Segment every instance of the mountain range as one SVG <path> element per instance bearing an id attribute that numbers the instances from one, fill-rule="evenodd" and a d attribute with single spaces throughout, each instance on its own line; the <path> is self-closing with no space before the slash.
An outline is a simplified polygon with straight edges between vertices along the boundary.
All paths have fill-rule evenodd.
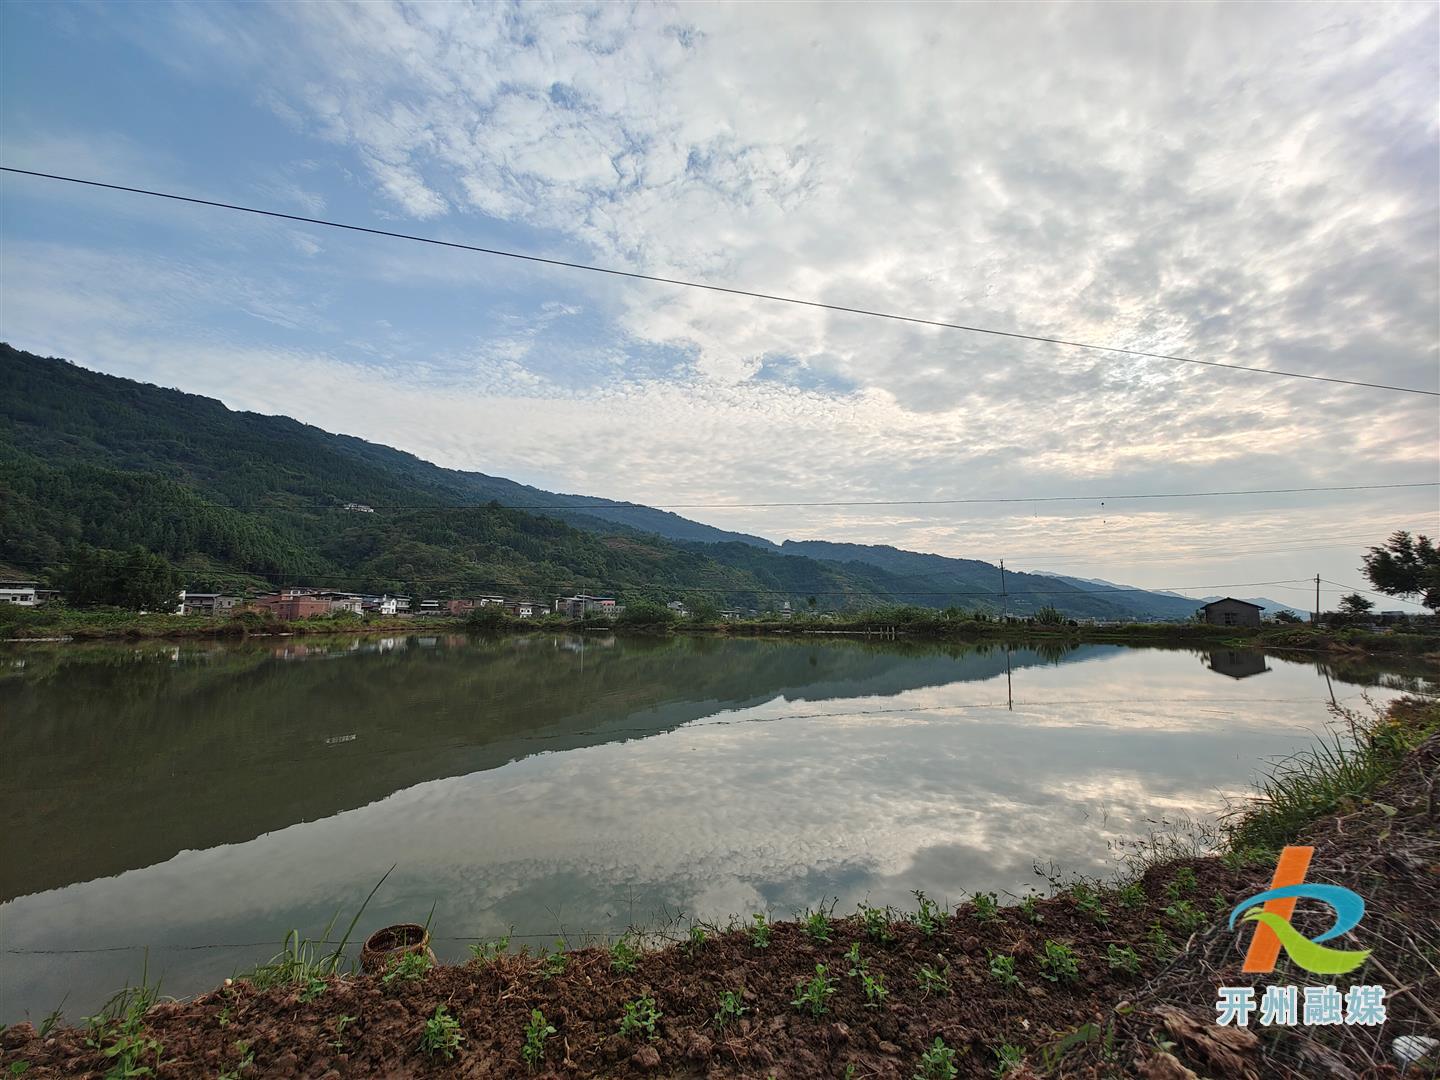
<path id="1" fill-rule="evenodd" d="M 117 550 L 139 545 L 176 563 L 192 588 L 252 588 L 310 582 L 351 589 L 442 596 L 488 591 L 551 593 L 581 589 L 655 600 L 681 598 L 766 611 L 787 602 L 797 609 L 851 609 L 893 603 L 1029 614 L 1049 604 L 1076 618 L 1189 619 L 1199 601 L 1064 575 L 1006 572 L 987 562 L 907 551 L 887 546 L 769 539 L 712 527 L 660 509 L 593 496 L 555 493 L 487 474 L 442 468 L 409 453 L 286 418 L 232 410 L 212 399 L 99 373 L 0 344 L 0 561 L 13 573 L 54 577 L 77 544 Z"/>

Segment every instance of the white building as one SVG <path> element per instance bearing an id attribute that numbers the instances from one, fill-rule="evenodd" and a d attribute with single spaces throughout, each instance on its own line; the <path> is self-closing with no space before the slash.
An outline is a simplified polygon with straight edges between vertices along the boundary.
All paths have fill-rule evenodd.
<path id="1" fill-rule="evenodd" d="M 32 582 L 5 581 L 0 583 L 0 603 L 6 603 L 21 606 L 32 607 L 37 606 L 41 602 L 38 595 L 38 583 Z"/>

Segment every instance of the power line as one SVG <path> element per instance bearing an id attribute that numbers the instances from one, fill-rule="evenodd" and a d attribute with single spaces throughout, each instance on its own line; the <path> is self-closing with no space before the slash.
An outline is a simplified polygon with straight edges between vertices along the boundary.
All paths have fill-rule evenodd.
<path id="1" fill-rule="evenodd" d="M 676 509 L 751 509 L 779 508 L 1009 504 L 1116 501 L 1222 497 L 1304 493 L 1366 491 L 1440 487 L 1439 481 L 1387 484 L 1337 485 L 1260 489 L 1248 489 L 1184 492 L 1046 496 L 971 497 L 946 499 L 775 501 L 759 502 L 704 502 L 670 503 L 594 502 L 586 504 L 541 504 L 501 503 L 497 500 L 471 504 L 413 503 L 366 503 L 374 510 L 464 510 L 487 509 L 492 501 L 503 509 L 584 512 L 597 509 L 671 510 Z M 343 509 L 343 504 L 338 501 L 325 503 L 215 502 L 216 506 L 232 508 L 299 509 Z"/>
<path id="2" fill-rule="evenodd" d="M 1440 392 L 1350 379 L 1286 371 L 1078 341 L 1063 338 L 997 329 L 817 301 L 727 286 L 642 273 L 374 228 L 329 220 L 40 171 L 0 166 L 0 171 L 274 218 L 427 244 L 493 256 L 647 282 L 696 289 L 811 308 L 1017 340 L 1036 342 L 1139 358 L 1164 360 L 1269 375 L 1438 397 Z"/>

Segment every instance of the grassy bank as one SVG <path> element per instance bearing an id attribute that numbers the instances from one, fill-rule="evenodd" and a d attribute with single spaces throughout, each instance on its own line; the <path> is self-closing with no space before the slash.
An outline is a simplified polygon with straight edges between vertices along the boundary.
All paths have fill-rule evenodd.
<path id="1" fill-rule="evenodd" d="M 491 610 L 472 618 L 335 615 L 282 622 L 251 614 L 222 619 L 57 606 L 35 609 L 0 608 L 0 640 L 98 640 L 195 639 L 335 633 L 409 633 L 450 632 L 511 633 L 605 631 L 651 635 L 684 634 L 738 636 L 861 636 L 923 641 L 1084 644 L 1103 643 L 1205 648 L 1230 647 L 1414 657 L 1440 656 L 1440 633 L 1407 631 L 1376 633 L 1360 629 L 1268 624 L 1259 628 L 1218 627 L 1195 623 L 1138 623 L 1109 626 L 1056 624 L 1017 620 L 947 618 L 941 615 L 902 619 L 881 612 L 845 618 L 706 622 L 691 620 L 575 620 L 552 615 L 530 619 L 514 619 Z"/>
<path id="2" fill-rule="evenodd" d="M 1378 1075 L 1395 1036 L 1433 1031 L 1440 932 L 1432 869 L 1438 856 L 1433 781 L 1440 759 L 1440 704 L 1408 698 L 1372 719 L 1340 713 L 1340 741 L 1285 762 L 1227 822 L 1224 843 L 1210 855 L 1163 842 L 1117 881 L 1056 882 L 1055 894 L 1004 905 L 988 894 L 947 910 L 920 895 L 910 910 L 863 908 L 844 916 L 821 906 L 786 922 L 754 917 L 719 926 L 683 925 L 667 945 L 637 934 L 600 946 L 531 955 L 500 942 L 477 943 L 470 964 L 433 966 L 421 957 L 373 974 L 336 975 L 331 951 L 291 938 L 273 962 L 191 1002 L 158 1002 L 154 989 L 131 990 L 85 1027 L 17 1025 L 0 1035 L 4 1067 L 35 1077 L 100 1076 L 119 1066 L 170 1076 L 776 1077 L 910 1078 L 1080 1076 L 1249 1076 Z M 1344 981 L 1390 987 L 1386 1027 L 1219 1029 L 1213 1023 L 1216 986 L 1327 982 L 1287 965 L 1259 979 L 1238 972 L 1246 938 L 1224 926 L 1230 907 L 1267 886 L 1278 846 L 1299 841 L 1317 848 L 1308 879 L 1346 885 L 1365 896 L 1368 913 L 1353 935 L 1374 956 Z M 1302 908 L 1296 927 L 1311 935 L 1321 929 Z"/>

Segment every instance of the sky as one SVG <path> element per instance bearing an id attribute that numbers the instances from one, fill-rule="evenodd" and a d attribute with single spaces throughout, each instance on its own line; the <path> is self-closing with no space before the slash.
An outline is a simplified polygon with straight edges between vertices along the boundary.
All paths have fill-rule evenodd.
<path id="1" fill-rule="evenodd" d="M 1418 4 L 1088 5 L 41 4 L 0 5 L 0 158 L 5 164 L 658 275 L 1100 344 L 1432 390 L 1440 389 L 1440 8 Z M 657 505 L 1022 498 L 1033 504 L 695 508 L 685 516 L 766 537 L 877 543 L 1187 592 L 1266 595 L 1309 608 L 1314 578 L 1361 586 L 1360 553 L 1396 528 L 1440 532 L 1438 489 L 1125 501 L 1125 494 L 1440 481 L 1440 409 L 1431 397 L 1075 350 L 628 280 L 4 174 L 0 179 L 0 337 L 19 347 L 399 447 L 441 464 L 566 491 Z"/>

